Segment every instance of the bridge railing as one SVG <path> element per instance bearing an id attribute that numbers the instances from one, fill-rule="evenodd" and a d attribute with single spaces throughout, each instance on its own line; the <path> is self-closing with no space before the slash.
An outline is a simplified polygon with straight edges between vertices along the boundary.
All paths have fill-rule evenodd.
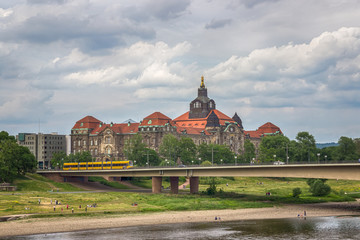
<path id="1" fill-rule="evenodd" d="M 236 163 L 228 163 L 209 165 L 205 166 L 200 164 L 183 165 L 161 166 L 133 166 L 133 168 L 140 169 L 162 168 L 185 168 L 189 167 L 193 168 L 200 167 L 219 167 L 240 166 L 267 166 L 272 165 L 276 166 L 285 165 L 307 165 L 311 164 L 315 165 L 320 164 L 335 164 L 358 163 L 360 164 L 358 161 L 345 161 L 337 162 L 329 161 L 325 162 L 323 161 L 321 162 L 314 161 L 310 162 L 291 162 L 287 164 L 284 162 L 278 163 L 280 162 L 269 162 L 253 163 L 249 163 L 239 162 L 235 164 Z M 62 170 L 61 168 L 57 169 L 58 168 L 54 168 L 50 169 L 38 169 L 38 170 L 51 172 L 52 171 L 57 171 Z M 128 169 L 122 169 L 125 171 Z"/>

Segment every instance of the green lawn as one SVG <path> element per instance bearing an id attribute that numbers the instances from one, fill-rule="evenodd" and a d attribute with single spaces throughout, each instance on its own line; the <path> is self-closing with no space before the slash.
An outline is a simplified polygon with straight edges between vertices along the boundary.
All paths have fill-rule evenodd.
<path id="1" fill-rule="evenodd" d="M 96 203 L 97 207 L 87 207 L 87 214 L 102 214 L 140 212 L 195 210 L 218 209 L 230 209 L 264 207 L 269 207 L 285 203 L 309 203 L 331 201 L 350 201 L 355 199 L 348 196 L 359 197 L 360 187 L 360 181 L 344 181 L 328 180 L 327 183 L 334 189 L 328 197 L 314 197 L 309 193 L 306 179 L 284 178 L 217 178 L 217 189 L 222 191 L 222 194 L 211 196 L 200 194 L 187 194 L 189 187 L 185 190 L 181 190 L 180 194 L 174 195 L 167 193 L 161 194 L 114 192 L 106 192 L 96 193 L 84 192 L 67 183 L 57 183 L 36 174 L 32 174 L 27 178 L 22 178 L 14 181 L 20 190 L 13 192 L 0 192 L 0 216 L 15 214 L 34 213 L 39 217 L 44 216 L 72 215 L 71 209 L 74 208 L 75 215 L 85 214 L 85 206 Z M 151 179 L 136 179 L 135 183 L 143 187 L 151 188 Z M 301 187 L 302 193 L 299 198 L 292 197 L 292 188 Z M 205 191 L 208 186 L 205 178 L 201 178 L 199 187 L 200 191 Z M 55 200 L 61 201 L 61 205 L 57 205 L 54 213 L 54 204 Z M 164 188 L 169 187 L 169 182 L 164 179 L 163 184 Z M 266 196 L 265 192 L 270 192 L 272 196 Z M 125 187 L 120 182 L 118 188 Z M 41 204 L 37 204 L 40 198 Z M 181 179 L 180 184 L 185 180 Z M 65 208 L 69 204 L 69 209 Z"/>

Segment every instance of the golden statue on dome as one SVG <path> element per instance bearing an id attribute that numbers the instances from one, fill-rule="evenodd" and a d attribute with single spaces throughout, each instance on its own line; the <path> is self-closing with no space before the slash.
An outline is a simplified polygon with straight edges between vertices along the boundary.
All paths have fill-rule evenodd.
<path id="1" fill-rule="evenodd" d="M 205 88 L 204 80 L 204 76 L 202 76 L 201 79 L 201 83 L 200 88 Z"/>

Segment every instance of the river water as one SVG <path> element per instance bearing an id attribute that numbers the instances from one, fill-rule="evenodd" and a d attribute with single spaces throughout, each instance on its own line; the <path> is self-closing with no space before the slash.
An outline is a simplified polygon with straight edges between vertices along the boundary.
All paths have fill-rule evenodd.
<path id="1" fill-rule="evenodd" d="M 183 240 L 187 239 L 192 240 L 202 239 L 206 240 L 231 239 L 244 239 L 242 240 L 253 239 L 265 240 L 274 239 L 324 239 L 328 240 L 335 239 L 360 239 L 360 216 L 355 217 L 329 217 L 284 219 L 262 220 L 253 220 L 226 222 L 217 220 L 217 221 L 205 223 L 192 223 L 170 224 L 147 226 L 141 226 L 106 229 L 72 232 L 11 237 L 5 239 L 10 240 L 14 239 L 35 240 L 41 239 L 64 240 L 82 240 L 95 239 L 99 240 L 104 239 L 120 239 L 133 240 L 146 239 L 150 240 L 155 239 Z"/>

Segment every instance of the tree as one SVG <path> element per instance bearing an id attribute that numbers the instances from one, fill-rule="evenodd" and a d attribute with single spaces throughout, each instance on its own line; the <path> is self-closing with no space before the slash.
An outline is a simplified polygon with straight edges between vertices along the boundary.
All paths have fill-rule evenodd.
<path id="1" fill-rule="evenodd" d="M 260 160 L 263 162 L 271 162 L 275 160 L 278 161 L 278 160 L 286 162 L 286 151 L 290 143 L 290 140 L 286 137 L 282 135 L 277 135 L 273 136 L 267 136 L 263 138 L 260 144 Z"/>
<path id="2" fill-rule="evenodd" d="M 300 188 L 294 188 L 293 191 L 293 197 L 298 198 L 299 196 L 302 192 Z"/>
<path id="3" fill-rule="evenodd" d="M 244 143 L 244 149 L 243 158 L 245 162 L 249 162 L 250 163 L 252 159 L 256 157 L 255 152 L 255 147 L 253 143 L 248 139 L 246 139 Z"/>
<path id="4" fill-rule="evenodd" d="M 315 139 L 312 135 L 307 132 L 299 132 L 296 137 L 297 142 L 296 147 L 296 153 L 297 159 L 301 162 L 310 162 L 313 158 L 315 162 L 316 160 L 316 152 L 317 152 Z"/>
<path id="5" fill-rule="evenodd" d="M 63 168 L 64 161 L 65 162 L 67 162 L 67 156 L 65 152 L 57 152 L 52 155 L 51 164 L 53 168 L 58 167 L 61 169 Z"/>
<path id="6" fill-rule="evenodd" d="M 210 161 L 202 161 L 201 164 L 201 166 L 206 166 L 204 167 L 208 166 L 211 166 L 212 165 Z"/>
<path id="7" fill-rule="evenodd" d="M 338 151 L 338 156 L 340 161 L 352 161 L 357 160 L 358 156 L 356 153 L 356 145 L 354 141 L 350 138 L 342 136 L 339 140 L 338 143 L 339 145 L 337 149 Z"/>
<path id="8" fill-rule="evenodd" d="M 172 134 L 168 134 L 163 137 L 161 145 L 159 147 L 159 152 L 162 157 L 171 161 L 175 163 L 177 163 L 177 160 L 180 156 L 180 143 L 178 139 L 173 135 Z"/>
<path id="9" fill-rule="evenodd" d="M 328 195 L 331 191 L 331 187 L 324 183 L 328 180 L 324 179 L 309 179 L 308 178 L 307 183 L 310 187 L 310 192 L 311 192 L 313 196 L 324 196 Z"/>
<path id="10" fill-rule="evenodd" d="M 180 139 L 179 144 L 179 155 L 182 163 L 185 164 L 191 164 L 194 162 L 196 162 L 196 158 L 197 148 L 195 144 L 191 138 L 182 136 Z"/>
<path id="11" fill-rule="evenodd" d="M 161 161 L 158 154 L 155 150 L 148 148 L 144 148 L 144 150 L 141 156 L 136 160 L 136 164 L 139 166 L 158 166 L 161 162 Z"/>
<path id="12" fill-rule="evenodd" d="M 224 145 L 201 143 L 198 147 L 198 157 L 199 157 L 204 161 L 208 161 L 215 164 L 234 163 L 235 159 L 234 157 L 235 157 L 234 153 L 230 150 L 228 146 Z"/>
<path id="13" fill-rule="evenodd" d="M 142 158 L 145 152 L 146 144 L 142 142 L 143 139 L 141 134 L 136 134 L 131 138 L 125 141 L 124 151 L 125 155 L 128 160 L 137 161 L 137 162 L 135 163 L 140 164 Z"/>
<path id="14" fill-rule="evenodd" d="M 28 148 L 21 146 L 17 145 L 15 138 L 4 131 L 0 132 L 0 181 L 7 182 L 11 182 L 19 175 L 23 175 L 27 172 L 32 172 L 36 169 L 37 163 L 35 157 Z"/>

